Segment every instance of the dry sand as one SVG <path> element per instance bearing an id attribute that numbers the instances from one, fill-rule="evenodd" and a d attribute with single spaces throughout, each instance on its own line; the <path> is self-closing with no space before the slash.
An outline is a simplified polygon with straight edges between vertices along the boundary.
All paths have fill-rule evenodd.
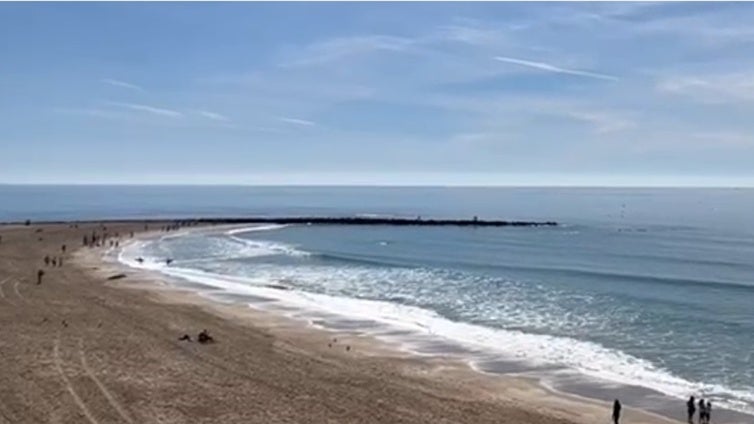
<path id="1" fill-rule="evenodd" d="M 610 405 L 552 393 L 531 382 L 519 379 L 481 375 L 459 363 L 408 357 L 364 338 L 350 339 L 245 307 L 211 304 L 197 296 L 167 288 L 154 276 L 129 270 L 125 279 L 106 281 L 108 276 L 120 271 L 101 261 L 102 249 L 81 248 L 82 237 L 100 225 L 58 225 L 0 226 L 0 423 L 433 423 L 604 424 L 610 422 Z M 638 411 L 624 409 L 624 423 L 658 423 L 674 421 Z M 129 231 L 143 230 L 143 224 L 107 223 L 107 232 L 127 239 Z M 184 332 L 193 337 L 205 328 L 218 342 L 205 345 L 177 341 Z M 68 246 L 63 267 L 45 267 L 44 255 L 61 256 L 61 244 Z M 36 284 L 36 270 L 46 271 L 41 285 Z"/>

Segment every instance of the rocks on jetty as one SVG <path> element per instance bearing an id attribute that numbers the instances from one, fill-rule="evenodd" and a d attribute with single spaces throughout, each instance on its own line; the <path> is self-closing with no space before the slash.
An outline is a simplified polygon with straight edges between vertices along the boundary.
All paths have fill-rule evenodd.
<path id="1" fill-rule="evenodd" d="M 503 227 L 507 226 L 522 227 L 557 226 L 555 221 L 517 221 L 466 219 L 422 219 L 362 217 L 250 217 L 248 218 L 212 218 L 198 219 L 201 223 L 224 224 L 254 224 L 258 223 L 277 224 L 307 224 L 330 225 L 380 225 L 403 226 L 457 226 L 480 227 Z"/>

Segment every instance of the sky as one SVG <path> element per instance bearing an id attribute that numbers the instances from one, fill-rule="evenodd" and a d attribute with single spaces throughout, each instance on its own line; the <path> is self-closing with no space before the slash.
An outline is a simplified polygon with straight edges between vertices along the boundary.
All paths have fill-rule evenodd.
<path id="1" fill-rule="evenodd" d="M 754 3 L 366 3 L 0 3 L 0 183 L 263 184 L 502 185 L 693 185 L 754 186 Z"/>

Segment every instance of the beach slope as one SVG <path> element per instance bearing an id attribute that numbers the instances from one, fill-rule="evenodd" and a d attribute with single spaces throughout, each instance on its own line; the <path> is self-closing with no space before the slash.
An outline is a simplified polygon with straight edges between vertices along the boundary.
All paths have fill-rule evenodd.
<path id="1" fill-rule="evenodd" d="M 209 305 L 191 294 L 157 289 L 160 283 L 135 271 L 126 271 L 125 278 L 107 280 L 119 270 L 101 261 L 102 248 L 81 248 L 83 236 L 97 230 L 128 239 L 131 231 L 144 231 L 144 224 L 108 222 L 106 231 L 100 224 L 8 226 L 0 227 L 0 380 L 0 423 L 338 423 L 512 423 L 527 424 L 608 423 L 610 406 L 571 399 L 548 392 L 529 382 L 503 378 L 485 378 L 456 364 L 412 358 L 397 354 L 376 354 L 380 349 L 367 349 L 368 341 L 343 339 L 333 342 L 333 334 L 293 325 L 246 308 Z M 626 411 L 627 423 L 657 423 L 670 421 L 637 411 Z M 217 343 L 197 344 L 196 334 L 206 328 Z M 44 266 L 43 257 L 64 257 L 63 266 Z M 192 342 L 177 340 L 183 334 L 190 334 Z M 37 285 L 37 270 L 45 271 Z"/>

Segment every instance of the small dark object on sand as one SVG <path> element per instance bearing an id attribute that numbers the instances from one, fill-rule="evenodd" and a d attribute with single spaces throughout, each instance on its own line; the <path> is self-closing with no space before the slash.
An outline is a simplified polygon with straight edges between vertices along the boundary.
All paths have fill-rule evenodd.
<path id="1" fill-rule="evenodd" d="M 351 347 L 350 349 L 350 345 L 347 345 L 346 347 L 346 351 L 350 351 Z"/>
<path id="2" fill-rule="evenodd" d="M 191 341 L 191 337 L 187 334 L 184 334 L 177 340 L 182 341 Z"/>
<path id="3" fill-rule="evenodd" d="M 204 344 L 209 343 L 213 343 L 214 339 L 209 335 L 206 329 L 201 332 L 198 335 L 197 339 L 199 343 Z"/>
<path id="4" fill-rule="evenodd" d="M 64 327 L 68 327 L 68 324 L 66 320 L 62 320 L 62 324 Z"/>
<path id="5" fill-rule="evenodd" d="M 107 279 L 108 281 L 112 280 L 116 280 L 121 279 L 126 277 L 126 274 L 122 273 L 118 274 L 116 274 L 108 277 Z"/>
<path id="6" fill-rule="evenodd" d="M 44 271 L 40 269 L 37 273 L 37 285 L 41 284 L 43 275 L 44 275 Z"/>
<path id="7" fill-rule="evenodd" d="M 328 348 L 331 348 L 332 346 L 332 344 L 330 343 L 328 343 Z"/>
<path id="8" fill-rule="evenodd" d="M 35 233 L 39 233 L 43 232 L 43 229 L 41 228 L 39 228 L 35 230 Z"/>
<path id="9" fill-rule="evenodd" d="M 102 322 L 99 322 L 97 326 L 97 328 L 101 328 L 102 326 Z"/>

